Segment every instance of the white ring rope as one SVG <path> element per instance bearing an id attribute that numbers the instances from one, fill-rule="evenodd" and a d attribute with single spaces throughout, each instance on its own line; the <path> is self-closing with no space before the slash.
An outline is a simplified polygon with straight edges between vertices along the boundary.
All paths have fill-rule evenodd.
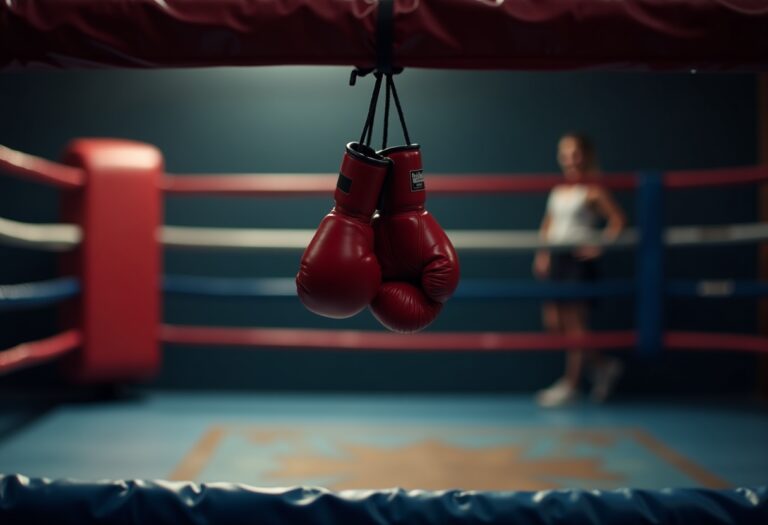
<path id="1" fill-rule="evenodd" d="M 314 234 L 314 230 L 302 229 L 242 229 L 220 228 L 195 228 L 175 226 L 166 226 L 161 228 L 159 241 L 166 247 L 181 248 L 202 248 L 243 250 L 258 249 L 305 249 Z"/>
<path id="2" fill-rule="evenodd" d="M 14 221 L 0 217 L 0 244 L 25 247 L 57 252 L 70 250 L 80 244 L 82 237 L 82 231 L 79 226 L 70 224 L 33 224 Z"/>
<path id="3" fill-rule="evenodd" d="M 314 229 L 255 229 L 205 228 L 174 226 L 162 226 L 158 233 L 158 241 L 168 248 L 190 248 L 224 250 L 304 249 L 313 237 Z M 622 248 L 634 246 L 638 240 L 637 230 L 627 228 L 617 240 L 609 241 L 598 237 L 587 242 L 550 244 L 542 241 L 537 230 L 452 230 L 447 233 L 457 249 L 464 251 L 497 251 L 534 250 L 542 248 L 566 249 L 587 244 L 609 248 Z M 0 218 L 0 244 L 27 247 L 50 251 L 66 251 L 79 245 L 82 238 L 81 227 L 71 224 L 30 224 Z M 667 228 L 664 235 L 666 246 L 685 246 L 723 244 L 736 244 L 768 241 L 768 222 L 705 226 L 680 226 Z"/>
<path id="4" fill-rule="evenodd" d="M 734 224 L 711 226 L 688 226 L 667 228 L 665 232 L 665 244 L 673 246 L 703 245 L 710 244 L 733 244 L 757 242 L 768 240 L 768 223 L 748 223 L 744 224 Z"/>
<path id="5" fill-rule="evenodd" d="M 246 250 L 253 249 L 305 249 L 314 234 L 314 230 L 280 229 L 232 229 L 175 227 L 165 226 L 161 233 L 161 241 L 165 247 L 188 248 L 204 248 Z M 638 232 L 633 229 L 626 229 L 617 240 L 607 240 L 600 237 L 576 243 L 547 243 L 542 240 L 538 231 L 512 230 L 453 230 L 447 232 L 456 249 L 464 251 L 499 251 L 534 250 L 543 248 L 556 249 L 569 249 L 587 244 L 609 248 L 623 248 L 635 246 L 638 241 Z M 667 228 L 664 235 L 666 246 L 680 246 L 754 243 L 768 240 L 768 223 L 741 224 L 706 226 L 681 226 Z"/>
<path id="6" fill-rule="evenodd" d="M 165 226 L 161 232 L 161 242 L 165 247 L 182 248 L 204 248 L 241 250 L 260 249 L 305 249 L 314 234 L 314 230 L 286 229 L 234 229 L 212 228 L 193 228 L 173 226 Z M 585 243 L 567 243 L 549 244 L 541 241 L 538 231 L 510 230 L 453 230 L 446 232 L 457 250 L 466 251 L 492 251 L 533 250 L 545 247 L 556 249 L 566 249 L 584 245 Z M 628 229 L 617 241 L 609 242 L 596 237 L 590 244 L 609 247 L 630 246 L 636 244 L 636 234 Z"/>

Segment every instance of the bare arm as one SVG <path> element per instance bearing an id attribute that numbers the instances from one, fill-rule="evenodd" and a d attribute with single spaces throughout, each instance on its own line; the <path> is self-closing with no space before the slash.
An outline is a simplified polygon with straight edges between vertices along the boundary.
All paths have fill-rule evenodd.
<path id="1" fill-rule="evenodd" d="M 543 217 L 539 230 L 540 238 L 545 239 L 549 228 L 551 223 L 551 218 L 550 213 L 546 212 Z"/>
<path id="2" fill-rule="evenodd" d="M 550 251 L 544 248 L 540 248 L 536 253 L 533 266 L 534 275 L 541 278 L 545 277 L 549 274 L 550 262 Z M 539 231 L 539 238 L 542 240 L 546 240 L 549 227 L 551 223 L 551 218 L 549 213 L 545 213 Z"/>
<path id="3" fill-rule="evenodd" d="M 618 204 L 606 189 L 598 187 L 593 187 L 591 193 L 590 200 L 596 210 L 607 222 L 603 235 L 607 240 L 611 241 L 615 240 L 626 226 L 626 217 Z"/>
<path id="4" fill-rule="evenodd" d="M 546 212 L 543 217 L 539 230 L 539 239 L 543 241 L 547 240 L 547 235 L 551 222 L 551 218 L 550 213 Z M 539 252 L 548 252 L 548 250 L 540 249 Z"/>

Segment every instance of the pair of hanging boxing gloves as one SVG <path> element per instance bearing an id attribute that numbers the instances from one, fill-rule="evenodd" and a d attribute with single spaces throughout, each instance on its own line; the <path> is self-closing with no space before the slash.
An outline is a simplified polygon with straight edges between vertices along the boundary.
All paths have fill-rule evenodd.
<path id="1" fill-rule="evenodd" d="M 458 285 L 459 277 L 459 261 L 450 240 L 434 218 L 425 208 L 426 194 L 419 146 L 410 143 L 399 103 L 395 95 L 407 145 L 389 148 L 377 152 L 363 142 L 367 131 L 369 140 L 374 110 L 369 111 L 369 117 L 360 142 L 347 144 L 334 196 L 335 206 L 322 221 L 304 253 L 296 280 L 299 298 L 310 311 L 330 318 L 348 318 L 369 307 L 374 316 L 389 330 L 405 333 L 416 332 L 428 326 L 437 316 Z"/>

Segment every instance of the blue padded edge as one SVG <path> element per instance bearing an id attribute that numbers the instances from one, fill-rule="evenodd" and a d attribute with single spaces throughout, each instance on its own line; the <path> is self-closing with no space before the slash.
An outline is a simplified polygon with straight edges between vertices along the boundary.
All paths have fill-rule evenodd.
<path id="1" fill-rule="evenodd" d="M 723 525 L 765 525 L 768 521 L 768 491 L 767 487 L 726 490 L 696 489 L 588 491 L 574 490 L 532 492 L 480 492 L 448 491 L 437 492 L 393 490 L 332 492 L 316 488 L 261 489 L 235 484 L 195 484 L 187 482 L 150 481 L 109 481 L 90 483 L 63 480 L 31 479 L 18 475 L 0 476 L 0 524 L 105 524 L 201 525 L 210 524 L 307 525 L 385 525 L 389 524 L 450 525 L 490 524 L 539 525 L 557 524 L 580 525 L 638 524 Z"/>

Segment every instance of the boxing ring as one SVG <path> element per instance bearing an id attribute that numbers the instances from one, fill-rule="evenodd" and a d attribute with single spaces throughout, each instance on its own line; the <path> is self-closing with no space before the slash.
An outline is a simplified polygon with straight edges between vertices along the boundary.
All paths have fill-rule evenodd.
<path id="1" fill-rule="evenodd" d="M 268 278 L 239 279 L 160 274 L 159 248 L 214 251 L 303 250 L 313 235 L 311 230 L 198 228 L 159 225 L 161 194 L 174 195 L 287 196 L 325 195 L 334 185 L 334 175 L 164 175 L 160 153 L 150 145 L 104 139 L 82 139 L 72 144 L 66 157 L 83 160 L 82 168 L 59 164 L 5 148 L 0 149 L 0 165 L 9 173 L 72 188 L 89 211 L 87 222 L 79 224 L 31 225 L 0 218 L 0 237 L 4 242 L 53 251 L 80 252 L 85 269 L 52 281 L 3 286 L 1 300 L 8 308 L 47 305 L 80 297 L 83 289 L 90 293 L 81 299 L 83 326 L 40 342 L 42 359 L 69 351 L 84 341 L 75 374 L 87 381 L 104 382 L 139 379 L 153 375 L 160 361 L 159 343 L 282 348 L 474 351 L 559 350 L 572 346 L 592 349 L 633 348 L 649 357 L 663 350 L 697 351 L 724 348 L 739 352 L 768 353 L 768 339 L 758 335 L 662 331 L 663 302 L 668 298 L 717 298 L 762 297 L 768 293 L 768 284 L 758 281 L 712 280 L 666 280 L 663 274 L 663 247 L 750 244 L 768 240 L 768 226 L 762 223 L 663 227 L 656 211 L 663 199 L 663 192 L 687 188 L 757 184 L 768 180 L 768 169 L 760 166 L 698 171 L 606 175 L 605 185 L 617 191 L 635 191 L 640 227 L 627 230 L 615 241 L 593 240 L 608 249 L 636 249 L 637 280 L 605 280 L 595 284 L 534 282 L 465 278 L 454 296 L 458 299 L 576 299 L 635 297 L 637 331 L 598 332 L 575 338 L 549 334 L 508 332 L 429 332 L 405 335 L 373 331 L 209 327 L 161 324 L 157 289 L 169 296 L 275 298 L 296 296 L 294 279 Z M 430 179 L 430 194 L 547 192 L 559 182 L 558 176 L 434 175 Z M 532 251 L 540 248 L 569 249 L 569 244 L 545 245 L 534 231 L 462 230 L 449 232 L 459 252 Z M 116 170 L 104 159 L 132 157 L 155 156 L 151 169 L 122 165 L 128 183 L 146 186 L 130 192 L 111 181 Z M 18 354 L 19 366 L 39 360 L 34 342 L 6 353 L 9 369 Z M 132 209 L 147 209 L 146 220 L 123 224 L 117 219 Z M 95 185 L 99 191 L 85 191 L 85 182 L 103 178 L 110 181 Z M 127 237 L 125 228 L 142 229 L 142 239 Z M 108 164 L 92 170 L 90 156 Z M 88 231 L 90 227 L 99 229 L 99 246 Z M 109 288 L 92 284 L 100 279 L 109 280 Z M 104 206 L 102 202 L 113 202 L 120 195 L 120 206 Z M 147 314 L 143 317 L 130 313 L 141 307 Z M 124 350 L 115 349 L 115 340 L 124 341 Z M 126 255 L 125 244 L 130 245 L 131 262 Z M 65 202 L 79 198 L 65 194 Z M 135 203 L 125 196 L 136 194 Z"/>
<path id="2" fill-rule="evenodd" d="M 227 298 L 295 298 L 294 279 L 202 277 L 164 273 L 162 250 L 242 252 L 304 249 L 312 237 L 312 230 L 181 227 L 162 224 L 163 201 L 167 196 L 274 197 L 330 196 L 337 179 L 332 174 L 170 174 L 165 171 L 162 152 L 151 144 L 95 137 L 71 142 L 59 163 L 0 146 L 0 172 L 57 188 L 61 196 L 61 223 L 33 225 L 0 216 L 0 243 L 60 254 L 62 277 L 45 281 L 0 286 L 0 309 L 19 310 L 61 305 L 61 332 L 0 351 L 0 375 L 44 363 L 59 362 L 61 374 L 76 383 L 117 384 L 149 379 L 159 371 L 164 345 L 398 352 L 498 352 L 620 349 L 650 358 L 666 351 L 768 353 L 768 338 L 754 334 L 675 331 L 664 330 L 664 302 L 672 298 L 721 299 L 768 296 L 768 284 L 760 281 L 666 279 L 664 265 L 665 247 L 754 244 L 768 242 L 768 223 L 665 226 L 659 212 L 666 193 L 689 188 L 768 184 L 768 166 L 707 170 L 605 174 L 603 185 L 617 192 L 633 193 L 637 223 L 614 242 L 593 241 L 607 250 L 634 250 L 636 280 L 606 280 L 593 284 L 557 284 L 464 278 L 452 300 L 572 299 L 623 298 L 635 301 L 635 331 L 590 332 L 578 337 L 516 332 L 425 332 L 407 335 L 377 331 L 175 325 L 161 319 L 164 297 Z M 219 2 L 180 3 L 139 1 L 120 4 L 119 16 L 91 1 L 9 3 L 0 8 L 0 67 L 11 69 L 28 65 L 150 68 L 188 66 L 301 64 L 342 64 L 384 69 L 396 66 L 483 69 L 562 69 L 588 67 L 672 69 L 764 70 L 768 61 L 768 7 L 735 1 L 548 2 L 536 8 L 521 2 L 378 2 Z M 0 518 L 9 523 L 190 523 L 263 521 L 269 523 L 768 523 L 768 490 L 763 486 L 735 488 L 688 465 L 689 478 L 708 488 L 538 491 L 334 490 L 308 488 L 256 488 L 242 484 L 199 484 L 188 481 L 197 470 L 179 470 L 171 481 L 74 481 L 0 474 Z M 546 193 L 561 180 L 554 175 L 429 174 L 429 196 L 479 194 Z M 459 253 L 531 252 L 540 248 L 567 249 L 572 246 L 543 244 L 535 231 L 447 231 Z M 675 456 L 639 433 L 631 438 L 665 457 Z M 487 39 L 471 38 L 476 25 L 487 28 Z M 302 39 L 320 43 L 308 51 Z M 622 43 L 606 49 L 605 39 Z"/>
<path id="3" fill-rule="evenodd" d="M 0 237 L 6 243 L 91 258 L 95 262 L 75 267 L 75 273 L 55 280 L 2 287 L 0 303 L 5 308 L 32 308 L 76 301 L 82 321 L 52 337 L 1 352 L 3 373 L 60 358 L 63 372 L 78 381 L 119 382 L 151 377 L 161 360 L 161 344 L 280 348 L 409 351 L 505 351 L 560 350 L 574 345 L 596 349 L 634 349 L 639 352 L 728 350 L 738 352 L 766 352 L 768 339 L 746 334 L 659 332 L 660 303 L 669 297 L 760 297 L 768 292 L 764 282 L 664 280 L 656 268 L 638 267 L 638 281 L 605 281 L 595 285 L 535 283 L 494 280 L 464 280 L 453 300 L 477 299 L 634 297 L 639 303 L 637 321 L 647 332 L 596 332 L 574 339 L 547 334 L 505 332 L 427 332 L 405 335 L 374 331 L 211 327 L 161 324 L 159 317 L 159 289 L 167 296 L 272 298 L 296 296 L 293 279 L 260 278 L 240 279 L 147 274 L 145 281 L 103 272 L 126 271 L 113 263 L 116 256 L 134 272 L 124 248 L 117 250 L 115 243 L 135 247 L 130 251 L 142 261 L 157 264 L 151 271 L 160 272 L 159 248 L 194 250 L 302 250 L 313 233 L 309 230 L 237 230 L 164 226 L 159 223 L 161 195 L 325 195 L 335 182 L 333 175 L 272 175 L 192 176 L 164 174 L 158 150 L 146 144 L 104 139 L 89 139 L 72 142 L 64 158 L 76 159 L 80 166 L 56 163 L 5 148 L 0 150 L 0 163 L 5 173 L 61 186 L 65 202 L 80 197 L 79 205 L 121 217 L 129 209 L 143 208 L 158 224 L 131 224 L 144 228 L 143 239 L 127 236 L 118 220 L 89 215 L 90 222 L 49 225 L 27 224 L 1 219 Z M 187 511 L 215 517 L 229 507 L 245 512 L 231 497 L 259 508 L 261 498 L 270 498 L 289 515 L 308 509 L 303 503 L 294 509 L 296 498 L 322 507 L 328 499 L 343 507 L 360 503 L 357 513 L 387 514 L 380 501 L 397 501 L 440 522 L 443 512 L 459 513 L 464 521 L 476 519 L 472 505 L 464 515 L 456 502 L 471 497 L 462 493 L 426 494 L 376 492 L 374 499 L 359 501 L 359 494 L 310 491 L 264 492 L 244 487 L 147 484 L 83 483 L 9 477 L 2 479 L 7 491 L 22 510 L 42 492 L 63 495 L 51 502 L 50 512 L 60 512 L 70 504 L 105 505 L 115 497 L 116 515 L 134 511 L 150 517 L 174 507 L 185 508 L 185 492 L 196 492 L 213 506 L 204 509 L 192 504 Z M 575 517 L 598 507 L 616 515 L 637 510 L 641 500 L 659 498 L 665 513 L 692 512 L 696 520 L 712 518 L 691 502 L 721 498 L 729 512 L 755 501 L 764 506 L 765 492 L 700 490 L 665 493 L 642 491 L 588 495 L 572 506 Z M 636 191 L 639 212 L 657 207 L 660 191 L 699 186 L 755 184 L 768 179 L 768 171 L 761 167 L 742 167 L 729 170 L 607 175 L 605 183 L 617 191 Z M 655 265 L 660 262 L 642 251 L 659 245 L 686 246 L 753 243 L 768 239 L 768 228 L 762 223 L 658 228 L 652 243 L 639 220 L 639 230 L 629 230 L 607 249 L 638 249 L 638 263 Z M 436 195 L 473 192 L 545 192 L 559 181 L 555 176 L 435 175 L 430 180 L 430 191 Z M 542 246 L 535 232 L 515 231 L 449 232 L 459 251 L 533 250 Z M 509 497 L 491 493 L 481 495 L 501 515 L 525 514 L 534 501 L 529 493 Z M 132 174 L 124 180 L 144 186 L 145 192 L 109 186 L 122 173 Z M 121 196 L 119 206 L 101 206 L 87 199 L 102 199 L 102 192 Z M 543 509 L 573 495 L 552 492 L 540 501 Z M 151 166 L 126 164 L 124 158 L 152 158 Z M 109 229 L 94 240 L 88 225 Z M 90 284 L 94 279 L 109 279 L 109 288 Z M 654 191 L 642 190 L 647 178 L 654 182 Z M 118 286 L 130 287 L 130 293 L 113 293 Z M 131 201 L 126 195 L 135 195 L 147 201 Z M 132 314 L 140 306 L 147 317 Z M 637 291 L 655 290 L 652 297 Z M 95 183 L 91 193 L 85 181 Z M 105 247 L 86 243 L 106 242 Z M 88 519 L 72 510 L 79 520 Z M 117 159 L 117 167 L 106 160 Z M 151 299 L 158 301 L 150 311 Z"/>

